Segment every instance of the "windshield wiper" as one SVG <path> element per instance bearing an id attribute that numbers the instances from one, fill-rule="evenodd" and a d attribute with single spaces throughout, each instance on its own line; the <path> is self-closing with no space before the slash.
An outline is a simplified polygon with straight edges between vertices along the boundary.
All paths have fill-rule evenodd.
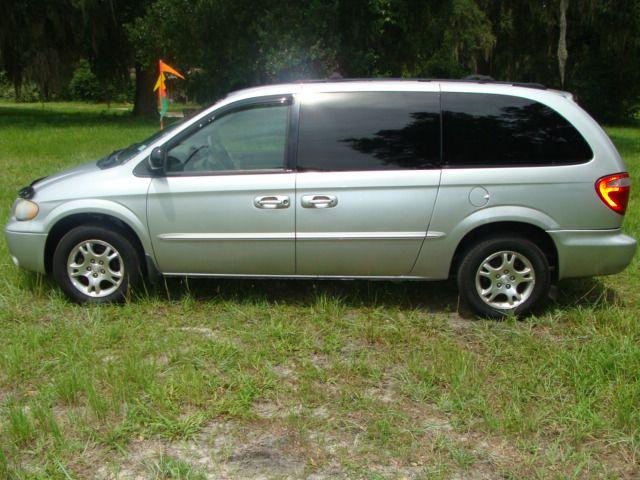
<path id="1" fill-rule="evenodd" d="M 126 149 L 119 149 L 112 152 L 108 155 L 97 162 L 97 165 L 101 168 L 108 168 L 114 166 L 118 164 L 118 158 L 120 153 Z"/>

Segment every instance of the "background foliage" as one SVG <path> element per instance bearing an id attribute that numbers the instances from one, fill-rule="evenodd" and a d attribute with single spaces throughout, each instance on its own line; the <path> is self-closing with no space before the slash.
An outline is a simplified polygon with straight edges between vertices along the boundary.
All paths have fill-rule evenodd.
<path id="1" fill-rule="evenodd" d="M 162 58 L 188 74 L 188 81 L 179 87 L 191 99 L 207 103 L 233 89 L 264 83 L 326 77 L 336 71 L 346 77 L 369 77 L 373 76 L 458 78 L 471 74 L 485 74 L 501 80 L 538 82 L 575 92 L 580 102 L 601 121 L 627 121 L 635 116 L 640 105 L 640 11 L 639 0 L 521 0 L 517 2 L 477 0 L 268 0 L 7 0 L 7 14 L 0 17 L 0 67 L 5 73 L 5 87 L 11 85 L 16 99 L 24 99 L 23 88 L 36 88 L 42 100 L 61 98 L 99 100 L 126 99 L 130 89 L 134 89 L 135 112 L 142 115 L 155 113 L 154 97 L 148 94 L 154 83 L 156 59 Z M 560 71 L 560 40 L 564 36 L 567 54 L 563 83 Z M 561 10 L 566 8 L 566 30 L 561 29 Z M 91 78 L 89 93 L 77 83 Z"/>

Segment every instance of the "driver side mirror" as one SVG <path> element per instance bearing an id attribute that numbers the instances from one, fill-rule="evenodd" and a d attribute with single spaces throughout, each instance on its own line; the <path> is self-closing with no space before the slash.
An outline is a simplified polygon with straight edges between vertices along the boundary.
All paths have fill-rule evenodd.
<path id="1" fill-rule="evenodd" d="M 165 168 L 165 152 L 163 148 L 159 147 L 153 149 L 148 159 L 148 166 L 151 172 L 155 174 L 159 174 L 164 172 Z"/>

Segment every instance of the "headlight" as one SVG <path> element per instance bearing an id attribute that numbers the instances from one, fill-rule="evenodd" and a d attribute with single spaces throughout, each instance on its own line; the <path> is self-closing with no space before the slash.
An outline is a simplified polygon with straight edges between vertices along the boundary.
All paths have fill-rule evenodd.
<path id="1" fill-rule="evenodd" d="M 29 200 L 18 198 L 14 203 L 13 207 L 13 211 L 14 215 L 17 220 L 22 221 L 32 220 L 38 214 L 39 208 L 37 204 Z"/>

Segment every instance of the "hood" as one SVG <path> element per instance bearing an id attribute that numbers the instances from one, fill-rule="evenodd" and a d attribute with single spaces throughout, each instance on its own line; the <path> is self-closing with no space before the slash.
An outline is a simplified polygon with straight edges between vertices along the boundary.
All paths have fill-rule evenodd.
<path id="1" fill-rule="evenodd" d="M 36 191 L 51 184 L 56 183 L 63 179 L 69 179 L 75 176 L 79 176 L 88 173 L 96 172 L 101 170 L 97 165 L 95 160 L 62 171 L 35 181 L 31 185 Z"/>
<path id="2" fill-rule="evenodd" d="M 19 196 L 26 198 L 33 198 L 35 202 L 74 198 L 78 195 L 86 195 L 88 190 L 93 191 L 98 190 L 97 186 L 103 187 L 105 181 L 103 175 L 109 171 L 101 169 L 97 166 L 95 160 L 61 171 L 49 176 L 35 181 L 29 186 L 24 188 L 19 192 Z"/>

